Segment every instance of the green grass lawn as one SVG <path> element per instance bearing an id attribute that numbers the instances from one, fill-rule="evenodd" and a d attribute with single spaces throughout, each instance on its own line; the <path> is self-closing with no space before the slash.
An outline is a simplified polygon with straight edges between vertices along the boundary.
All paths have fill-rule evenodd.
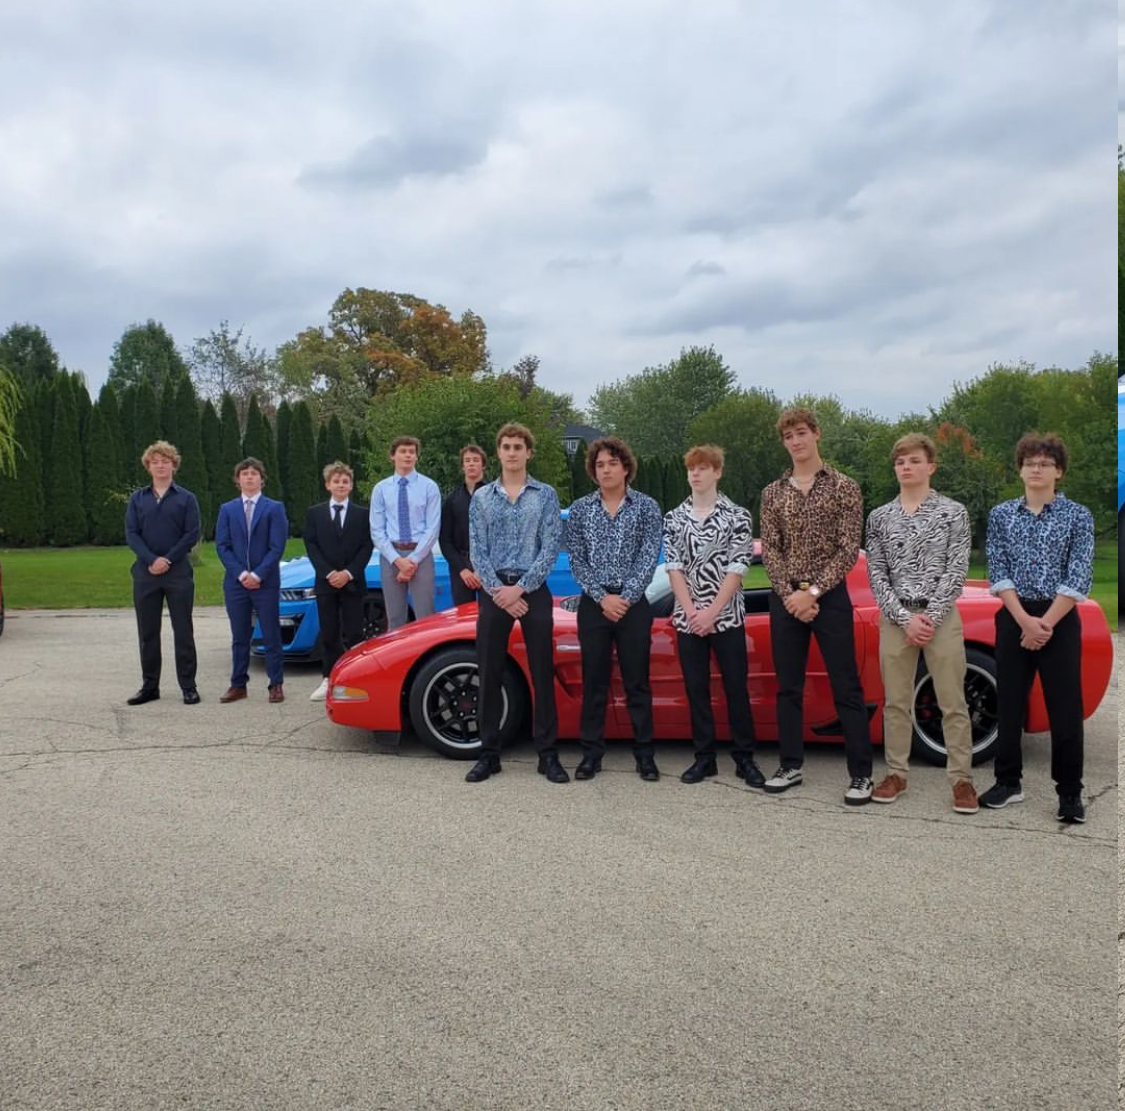
<path id="1" fill-rule="evenodd" d="M 134 556 L 127 547 L 79 547 L 67 548 L 0 549 L 6 605 L 10 609 L 126 608 L 132 604 L 130 567 Z M 1102 605 L 1112 629 L 1118 629 L 1117 541 L 1104 539 L 1096 545 L 1092 597 Z M 222 568 L 211 542 L 201 547 L 200 562 L 195 571 L 196 602 L 201 605 L 222 604 Z M 748 587 L 768 586 L 764 568 L 756 565 L 749 570 L 744 581 Z M 291 539 L 286 546 L 286 559 L 305 554 L 302 540 Z M 970 566 L 970 578 L 986 578 L 986 567 L 977 561 Z"/>
<path id="2" fill-rule="evenodd" d="M 132 582 L 130 569 L 135 557 L 129 548 L 107 547 L 0 549 L 6 607 L 10 609 L 53 609 L 130 607 L 132 603 Z M 200 549 L 198 565 L 195 569 L 196 603 L 202 605 L 222 605 L 222 568 L 213 543 L 204 543 Z M 304 555 L 302 539 L 290 539 L 286 548 L 286 558 Z"/>

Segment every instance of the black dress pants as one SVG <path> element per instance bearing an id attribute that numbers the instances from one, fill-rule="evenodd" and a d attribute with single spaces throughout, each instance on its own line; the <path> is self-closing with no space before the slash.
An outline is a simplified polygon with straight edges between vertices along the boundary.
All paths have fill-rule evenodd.
<path id="1" fill-rule="evenodd" d="M 450 579 L 450 585 L 454 605 L 460 605 L 470 603 L 478 600 L 478 591 L 472 589 L 465 584 L 458 573 L 451 570 Z"/>
<path id="2" fill-rule="evenodd" d="M 1020 626 L 1004 607 L 996 615 L 996 654 L 999 720 L 995 768 L 996 780 L 1018 784 L 1022 776 L 1022 739 L 1028 697 L 1036 672 L 1041 679 L 1051 735 L 1051 773 L 1059 795 L 1078 794 L 1082 788 L 1084 737 L 1081 673 L 1081 627 L 1078 613 L 1073 609 L 1058 623 L 1044 648 L 1032 651 L 1020 646 Z M 1024 609 L 1033 616 L 1041 617 L 1051 605 L 1050 601 L 1020 599 Z"/>
<path id="3" fill-rule="evenodd" d="M 627 610 L 623 618 L 614 623 L 606 617 L 599 603 L 583 593 L 577 614 L 578 636 L 582 654 L 583 689 L 580 738 L 585 754 L 599 758 L 605 753 L 604 729 L 610 683 L 613 648 L 616 644 L 619 667 L 626 696 L 626 704 L 634 734 L 633 749 L 635 755 L 652 755 L 654 751 L 652 698 L 649 677 L 652 615 L 649 603 L 643 596 Z"/>
<path id="4" fill-rule="evenodd" d="M 818 598 L 819 612 L 811 623 L 805 623 L 789 614 L 779 596 L 772 590 L 769 598 L 771 642 L 777 681 L 777 711 L 780 765 L 797 769 L 803 765 L 803 704 L 805 679 L 811 636 L 815 635 L 828 672 L 836 710 L 843 729 L 848 772 L 851 777 L 872 777 L 873 759 L 869 722 L 855 656 L 853 607 L 845 584 L 841 583 Z"/>
<path id="5" fill-rule="evenodd" d="M 142 673 L 142 690 L 159 690 L 162 667 L 161 632 L 163 607 L 166 601 L 173 632 L 177 677 L 181 689 L 185 692 L 196 688 L 197 659 L 193 628 L 194 581 L 190 565 L 185 560 L 162 575 L 152 575 L 144 565 L 135 565 L 133 571 L 133 589 Z"/>
<path id="6" fill-rule="evenodd" d="M 323 676 L 329 676 L 333 667 L 345 650 L 361 642 L 363 635 L 363 615 L 364 597 L 362 593 L 353 593 L 342 589 L 315 595 L 319 621 Z"/>
<path id="7" fill-rule="evenodd" d="M 726 701 L 731 735 L 731 756 L 753 756 L 755 734 L 748 692 L 748 661 L 744 626 L 740 626 L 703 636 L 677 631 L 677 645 L 689 706 L 694 749 L 697 756 L 716 754 L 716 740 L 710 681 L 710 657 L 713 651 L 719 667 Z"/>
<path id="8" fill-rule="evenodd" d="M 544 754 L 557 753 L 558 724 L 554 686 L 553 650 L 553 601 L 546 584 L 523 597 L 529 610 L 519 619 L 527 649 L 533 688 L 533 739 L 537 752 Z M 498 755 L 500 750 L 499 728 L 502 704 L 502 677 L 506 662 L 508 640 L 515 619 L 494 603 L 486 591 L 481 591 L 477 631 L 477 656 L 480 682 L 478 708 L 482 752 Z"/>

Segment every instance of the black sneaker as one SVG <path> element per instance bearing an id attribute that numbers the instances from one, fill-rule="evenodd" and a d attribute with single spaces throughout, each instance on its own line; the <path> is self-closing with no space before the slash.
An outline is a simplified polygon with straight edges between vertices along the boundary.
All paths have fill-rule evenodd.
<path id="1" fill-rule="evenodd" d="M 1086 819 L 1084 806 L 1080 794 L 1060 796 L 1057 814 L 1058 821 L 1070 824 L 1084 823 Z"/>
<path id="2" fill-rule="evenodd" d="M 998 781 L 978 798 L 979 805 L 989 808 L 997 809 L 1013 803 L 1019 803 L 1025 801 L 1020 782 L 1013 783 Z"/>

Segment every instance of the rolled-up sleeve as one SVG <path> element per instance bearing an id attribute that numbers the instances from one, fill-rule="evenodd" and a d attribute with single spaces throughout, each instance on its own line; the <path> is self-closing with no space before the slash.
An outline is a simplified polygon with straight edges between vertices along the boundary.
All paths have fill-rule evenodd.
<path id="1" fill-rule="evenodd" d="M 737 507 L 733 517 L 727 563 L 724 570 L 726 574 L 744 575 L 752 563 L 753 547 L 753 533 L 751 513 L 743 507 Z"/>
<path id="2" fill-rule="evenodd" d="M 1008 550 L 1005 506 L 1001 505 L 995 507 L 990 511 L 986 536 L 986 553 L 991 594 L 998 594 L 1005 590 L 1015 589 L 1014 572 L 1011 560 L 1011 554 Z"/>
<path id="3" fill-rule="evenodd" d="M 1084 507 L 1076 507 L 1074 524 L 1072 528 L 1063 578 L 1057 590 L 1058 594 L 1080 601 L 1086 600 L 1092 586 L 1092 567 L 1094 552 L 1094 531 L 1092 514 Z"/>

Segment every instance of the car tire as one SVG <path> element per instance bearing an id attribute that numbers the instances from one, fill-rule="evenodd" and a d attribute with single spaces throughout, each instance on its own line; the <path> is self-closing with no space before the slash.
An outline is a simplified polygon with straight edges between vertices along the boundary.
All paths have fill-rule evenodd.
<path id="1" fill-rule="evenodd" d="M 990 653 L 975 647 L 967 647 L 965 693 L 972 726 L 973 765 L 986 762 L 994 757 L 998 733 L 998 712 L 995 658 Z M 916 679 L 912 709 L 913 735 L 912 754 L 921 760 L 939 766 L 946 766 L 947 755 L 941 728 L 941 713 L 924 658 L 920 658 Z"/>
<path id="2" fill-rule="evenodd" d="M 428 658 L 414 676 L 409 693 L 409 713 L 411 724 L 418 737 L 444 755 L 456 759 L 476 759 L 480 752 L 480 741 L 476 715 L 478 682 L 478 670 L 475 650 L 468 645 L 444 649 Z M 510 663 L 504 672 L 501 685 L 502 702 L 500 728 L 501 745 L 509 743 L 519 731 L 527 712 L 527 696 L 523 681 Z"/>
<path id="3" fill-rule="evenodd" d="M 372 591 L 365 595 L 363 605 L 363 639 L 368 640 L 385 632 L 387 628 L 387 618 L 382 592 Z"/>

